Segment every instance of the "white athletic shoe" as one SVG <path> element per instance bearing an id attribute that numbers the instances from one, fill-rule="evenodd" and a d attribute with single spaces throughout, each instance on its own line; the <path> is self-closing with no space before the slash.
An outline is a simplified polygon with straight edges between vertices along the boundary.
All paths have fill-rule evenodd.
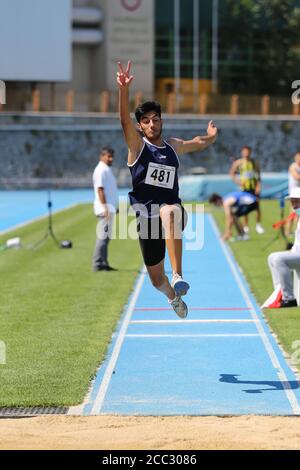
<path id="1" fill-rule="evenodd" d="M 186 318 L 188 313 L 188 308 L 184 301 L 182 300 L 180 296 L 176 296 L 173 301 L 169 301 L 170 304 L 178 316 L 178 317 L 182 318 Z"/>
<path id="2" fill-rule="evenodd" d="M 186 295 L 190 287 L 188 283 L 182 279 L 182 277 L 177 273 L 173 273 L 172 282 L 171 280 L 171 285 L 175 292 L 176 297 L 177 296 L 181 296 Z"/>
<path id="3" fill-rule="evenodd" d="M 257 222 L 256 227 L 256 232 L 259 234 L 264 234 L 265 230 L 264 229 L 259 222 L 258 224 Z"/>
<path id="4" fill-rule="evenodd" d="M 244 233 L 248 234 L 250 231 L 250 230 L 248 226 L 244 226 L 243 229 Z"/>

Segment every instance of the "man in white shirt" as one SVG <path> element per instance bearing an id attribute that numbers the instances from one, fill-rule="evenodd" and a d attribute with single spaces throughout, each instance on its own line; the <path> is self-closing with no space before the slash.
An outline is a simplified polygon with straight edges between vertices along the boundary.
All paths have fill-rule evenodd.
<path id="1" fill-rule="evenodd" d="M 114 151 L 110 148 L 104 147 L 100 154 L 100 160 L 93 174 L 93 183 L 95 196 L 94 203 L 94 212 L 98 219 L 97 230 L 97 236 L 93 259 L 93 271 L 111 271 L 116 270 L 108 265 L 108 244 L 111 237 L 113 222 L 117 206 L 117 185 L 116 180 L 110 168 L 112 164 L 114 155 Z"/>
<path id="2" fill-rule="evenodd" d="M 300 220 L 299 218 L 295 233 L 295 240 L 292 249 L 289 251 L 275 252 L 270 254 L 268 258 L 268 262 L 272 277 L 274 287 L 275 291 L 280 285 L 282 292 L 282 299 L 279 307 L 297 307 L 297 302 L 294 297 L 293 288 L 293 271 L 295 270 L 300 272 Z M 300 187 L 292 188 L 289 195 L 287 198 L 290 199 L 294 212 L 298 215 L 300 215 Z"/>
<path id="3" fill-rule="evenodd" d="M 288 185 L 289 193 L 295 188 L 300 187 L 300 150 L 298 151 L 297 151 L 294 157 L 294 162 L 289 166 L 288 173 Z M 293 231 L 293 223 L 294 221 L 295 220 L 291 219 L 287 221 L 285 228 L 285 233 L 287 237 L 291 236 Z M 291 208 L 291 213 L 293 212 L 293 208 Z"/>

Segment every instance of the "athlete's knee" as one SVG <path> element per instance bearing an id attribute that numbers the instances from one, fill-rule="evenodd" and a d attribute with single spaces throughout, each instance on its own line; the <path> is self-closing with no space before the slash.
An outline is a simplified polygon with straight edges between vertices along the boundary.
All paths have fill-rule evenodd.
<path id="1" fill-rule="evenodd" d="M 182 208 L 177 205 L 166 205 L 162 207 L 161 206 L 160 213 L 161 219 L 166 222 L 170 222 L 172 224 L 177 221 L 181 221 L 182 213 Z"/>
<path id="2" fill-rule="evenodd" d="M 162 225 L 165 231 L 165 239 L 173 238 L 180 239 L 182 236 L 182 229 L 183 231 L 182 222 L 182 208 L 176 205 L 166 205 L 161 208 L 160 216 L 162 221 Z"/>

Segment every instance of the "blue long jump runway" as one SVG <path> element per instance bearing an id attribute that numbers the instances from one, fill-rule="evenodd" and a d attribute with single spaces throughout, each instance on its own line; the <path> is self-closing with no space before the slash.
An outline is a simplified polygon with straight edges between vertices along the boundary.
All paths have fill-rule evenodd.
<path id="1" fill-rule="evenodd" d="M 121 321 L 113 338 L 108 355 L 98 372 L 86 401 L 82 406 L 70 408 L 69 414 L 93 415 L 98 414 L 143 415 L 233 415 L 250 414 L 273 415 L 300 415 L 300 388 L 296 376 L 286 362 L 281 351 L 266 325 L 261 312 L 227 246 L 221 241 L 215 224 L 211 216 L 204 216 L 205 240 L 203 250 L 184 252 L 185 278 L 191 282 L 190 293 L 185 297 L 190 309 L 187 320 L 180 320 L 168 305 L 163 295 L 155 291 L 144 271 L 140 275 Z"/>

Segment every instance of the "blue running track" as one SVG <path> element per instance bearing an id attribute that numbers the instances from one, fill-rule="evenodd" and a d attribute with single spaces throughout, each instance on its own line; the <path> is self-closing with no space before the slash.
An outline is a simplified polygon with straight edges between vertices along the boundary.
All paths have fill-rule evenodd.
<path id="1" fill-rule="evenodd" d="M 48 214 L 48 192 L 45 190 L 10 191 L 0 190 L 0 233 L 13 229 L 20 225 L 25 224 L 36 219 L 44 216 Z M 93 203 L 94 195 L 92 189 L 73 189 L 63 190 L 55 189 L 51 191 L 52 210 L 55 212 L 80 203 Z M 128 189 L 119 189 L 118 196 L 127 196 Z"/>
<path id="2" fill-rule="evenodd" d="M 294 373 L 286 362 L 281 351 L 266 325 L 261 312 L 227 246 L 220 240 L 218 231 L 212 217 L 205 215 L 205 242 L 202 250 L 184 252 L 185 279 L 191 282 L 190 293 L 185 297 L 190 309 L 187 320 L 180 320 L 168 306 L 165 297 L 153 288 L 145 272 L 141 273 L 123 316 L 115 333 L 106 359 L 98 371 L 90 392 L 83 405 L 70 408 L 69 414 L 93 415 L 100 414 L 141 415 L 235 415 L 250 414 L 273 415 L 300 415 L 300 386 Z"/>
<path id="3" fill-rule="evenodd" d="M 0 232 L 12 229 L 19 225 L 24 224 L 48 214 L 48 193 L 44 190 L 10 191 L 0 190 Z M 93 190 L 55 190 L 51 191 L 52 211 L 57 211 L 78 203 L 87 202 L 93 202 Z"/>

